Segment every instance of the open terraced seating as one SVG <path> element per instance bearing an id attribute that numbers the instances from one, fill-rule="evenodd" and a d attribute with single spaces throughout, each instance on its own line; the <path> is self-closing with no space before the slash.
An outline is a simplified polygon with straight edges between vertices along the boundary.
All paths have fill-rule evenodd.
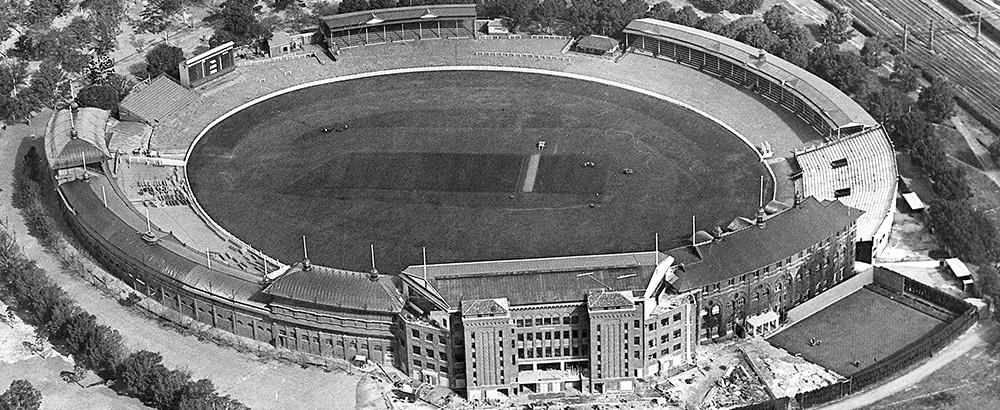
<path id="1" fill-rule="evenodd" d="M 858 240 L 867 240 L 887 235 L 886 220 L 890 221 L 894 206 L 895 188 L 897 173 L 892 144 L 880 126 L 850 136 L 793 153 L 801 171 L 802 193 L 804 197 L 813 196 L 819 199 L 838 199 L 847 205 L 865 212 L 858 222 L 857 233 Z"/>

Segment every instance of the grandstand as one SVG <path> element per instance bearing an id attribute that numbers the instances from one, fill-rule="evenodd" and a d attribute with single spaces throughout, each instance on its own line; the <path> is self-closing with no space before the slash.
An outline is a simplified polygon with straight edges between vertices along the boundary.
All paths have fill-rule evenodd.
<path id="1" fill-rule="evenodd" d="M 849 206 L 864 211 L 857 224 L 857 242 L 864 243 L 871 240 L 872 254 L 877 255 L 886 246 L 895 208 L 897 171 L 892 146 L 883 128 L 877 127 L 841 139 L 795 152 L 794 157 L 800 171 L 792 174 L 801 178 L 796 190 L 804 196 L 813 196 L 820 199 L 837 199 Z"/>
<path id="2" fill-rule="evenodd" d="M 320 28 L 329 48 L 336 53 L 341 49 L 377 44 L 428 39 L 470 38 L 475 36 L 475 26 L 476 8 L 475 4 L 457 4 L 455 5 L 433 5 L 362 11 L 322 17 Z"/>
<path id="3" fill-rule="evenodd" d="M 762 50 L 723 36 L 673 23 L 648 18 L 631 21 L 625 29 L 626 45 L 634 51 L 651 54 L 655 57 L 673 60 L 741 85 L 795 113 L 822 135 L 837 135 L 879 125 L 869 114 L 848 96 L 813 74 L 802 68 L 776 57 L 769 56 Z"/>

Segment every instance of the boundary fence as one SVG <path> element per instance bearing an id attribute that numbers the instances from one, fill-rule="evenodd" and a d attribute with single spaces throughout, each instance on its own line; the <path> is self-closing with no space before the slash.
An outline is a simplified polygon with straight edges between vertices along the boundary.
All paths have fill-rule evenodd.
<path id="1" fill-rule="evenodd" d="M 814 390 L 798 394 L 794 398 L 794 402 L 803 409 L 817 406 L 853 394 L 888 378 L 897 372 L 910 366 L 925 357 L 929 357 L 955 339 L 979 319 L 978 308 L 957 297 L 884 268 L 875 268 L 874 282 L 886 288 L 923 299 L 959 315 L 954 320 L 937 328 L 934 333 L 912 343 L 865 369 L 840 382 Z M 791 403 L 787 397 L 737 408 L 737 410 L 755 410 L 788 409 Z"/>
<path id="2" fill-rule="evenodd" d="M 479 56 L 486 56 L 509 57 L 516 57 L 533 58 L 543 60 L 553 60 L 564 61 L 569 62 L 571 58 L 559 56 L 541 55 L 528 53 L 506 52 L 488 52 L 478 51 L 473 54 Z"/>

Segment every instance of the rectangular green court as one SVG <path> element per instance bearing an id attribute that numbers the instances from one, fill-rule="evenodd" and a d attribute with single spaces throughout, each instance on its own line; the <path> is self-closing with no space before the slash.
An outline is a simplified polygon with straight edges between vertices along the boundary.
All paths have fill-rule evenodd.
<path id="1" fill-rule="evenodd" d="M 771 344 L 844 376 L 850 376 L 899 350 L 929 333 L 944 322 L 863 287 L 857 291 L 768 339 Z M 821 341 L 818 345 L 809 346 L 812 338 Z M 855 367 L 855 361 L 861 363 Z"/>

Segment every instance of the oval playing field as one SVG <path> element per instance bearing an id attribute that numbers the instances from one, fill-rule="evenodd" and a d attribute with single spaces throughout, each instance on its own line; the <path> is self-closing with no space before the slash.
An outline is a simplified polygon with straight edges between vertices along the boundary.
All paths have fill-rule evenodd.
<path id="1" fill-rule="evenodd" d="M 369 246 L 373 244 L 379 270 L 390 274 L 421 261 L 421 248 L 426 246 L 428 262 L 433 263 L 623 252 L 653 249 L 656 232 L 662 249 L 678 245 L 691 234 L 691 217 L 696 214 L 698 230 L 708 230 L 738 217 L 756 213 L 761 175 L 769 200 L 773 182 L 754 150 L 721 125 L 686 108 L 644 94 L 596 82 L 537 73 L 478 71 L 434 71 L 374 76 L 312 86 L 270 98 L 231 115 L 207 131 L 192 148 L 188 162 L 188 179 L 199 204 L 218 224 L 236 236 L 286 263 L 302 258 L 301 235 L 308 237 L 310 260 L 321 265 L 354 270 L 371 269 Z"/>

